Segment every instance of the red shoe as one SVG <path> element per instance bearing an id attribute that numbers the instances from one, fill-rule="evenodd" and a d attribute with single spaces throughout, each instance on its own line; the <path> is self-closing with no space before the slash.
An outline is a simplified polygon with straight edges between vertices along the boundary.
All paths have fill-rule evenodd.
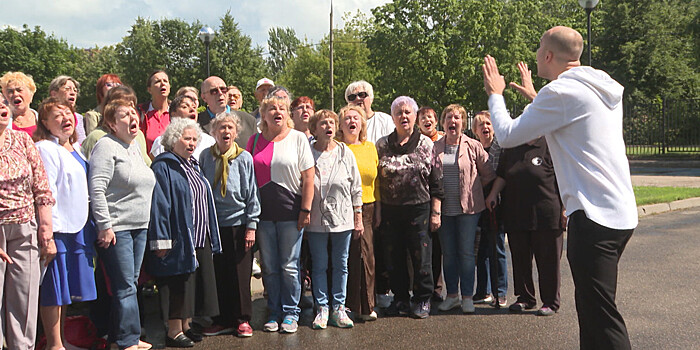
<path id="1" fill-rule="evenodd" d="M 215 324 L 203 329 L 202 334 L 206 336 L 214 336 L 228 334 L 233 334 L 234 330 L 234 328 L 229 326 L 223 326 Z"/>
<path id="2" fill-rule="evenodd" d="M 249 324 L 248 322 L 242 322 L 238 327 L 237 332 L 237 336 L 240 337 L 252 337 L 253 333 L 253 329 L 252 328 Z"/>

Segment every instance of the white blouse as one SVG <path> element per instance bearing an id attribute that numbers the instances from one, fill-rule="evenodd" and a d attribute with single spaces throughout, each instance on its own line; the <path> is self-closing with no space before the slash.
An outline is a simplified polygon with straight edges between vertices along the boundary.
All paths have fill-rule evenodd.
<path id="1" fill-rule="evenodd" d="M 89 203 L 87 176 L 83 167 L 68 150 L 58 144 L 57 137 L 50 140 L 43 140 L 36 143 L 38 149 L 45 167 L 51 191 L 56 203 L 52 208 L 52 223 L 54 232 L 69 233 L 77 233 L 83 228 L 88 219 Z M 75 143 L 73 147 L 85 161 L 85 156 L 81 153 L 79 144 Z"/>

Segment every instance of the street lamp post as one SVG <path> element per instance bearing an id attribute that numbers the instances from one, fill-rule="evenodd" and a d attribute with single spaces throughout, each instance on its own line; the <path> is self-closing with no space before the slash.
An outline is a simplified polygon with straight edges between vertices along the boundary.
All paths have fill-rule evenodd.
<path id="1" fill-rule="evenodd" d="M 584 8 L 587 14 L 587 37 L 588 49 L 587 47 L 588 55 L 588 63 L 590 67 L 592 65 L 591 52 L 591 14 L 593 10 L 596 6 L 600 0 L 578 0 L 581 7 Z"/>
<path id="2" fill-rule="evenodd" d="M 212 40 L 216 35 L 214 31 L 211 27 L 205 26 L 200 29 L 198 34 L 198 38 L 203 42 L 206 48 L 207 75 L 208 78 L 210 75 L 210 69 L 209 50 L 209 46 Z"/>

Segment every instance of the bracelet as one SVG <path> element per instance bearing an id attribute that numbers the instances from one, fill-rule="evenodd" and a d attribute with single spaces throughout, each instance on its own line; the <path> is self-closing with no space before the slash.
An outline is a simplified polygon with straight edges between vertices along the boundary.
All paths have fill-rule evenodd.
<path id="1" fill-rule="evenodd" d="M 362 212 L 362 207 L 358 207 L 358 208 L 353 209 L 354 213 L 362 213 L 363 211 Z"/>
<path id="2" fill-rule="evenodd" d="M 310 210 L 309 209 L 305 209 L 301 208 L 300 211 L 306 213 L 310 213 Z"/>
<path id="3" fill-rule="evenodd" d="M 436 215 L 441 215 L 441 212 L 439 211 L 433 211 L 435 210 L 431 211 L 431 214 Z"/>

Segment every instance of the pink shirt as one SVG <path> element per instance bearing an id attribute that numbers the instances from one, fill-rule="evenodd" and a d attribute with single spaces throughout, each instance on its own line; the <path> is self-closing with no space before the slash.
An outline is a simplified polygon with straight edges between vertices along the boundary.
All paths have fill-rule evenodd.
<path id="1" fill-rule="evenodd" d="M 169 111 L 159 112 L 153 108 L 152 104 L 149 104 L 148 112 L 146 111 L 144 120 L 142 120 L 140 126 L 145 136 L 146 142 L 146 150 L 151 150 L 154 140 L 162 134 L 170 123 Z"/>
<path id="2" fill-rule="evenodd" d="M 0 225 L 26 223 L 35 218 L 35 205 L 54 205 L 55 201 L 50 190 L 48 180 L 41 157 L 32 140 L 25 131 L 5 130 L 5 141 L 0 147 Z"/>

